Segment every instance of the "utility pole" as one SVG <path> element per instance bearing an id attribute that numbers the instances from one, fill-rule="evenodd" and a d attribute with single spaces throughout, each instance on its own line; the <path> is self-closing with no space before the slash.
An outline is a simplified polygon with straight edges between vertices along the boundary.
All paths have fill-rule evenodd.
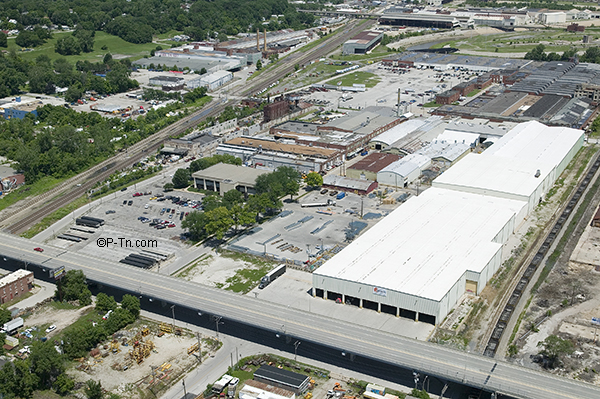
<path id="1" fill-rule="evenodd" d="M 198 347 L 199 356 L 198 357 L 199 363 L 202 364 L 202 345 L 201 338 L 199 333 L 197 333 Z"/>
<path id="2" fill-rule="evenodd" d="M 301 343 L 301 341 L 296 341 L 294 344 L 295 351 L 294 356 L 294 361 L 297 361 L 297 349 L 298 347 Z"/>

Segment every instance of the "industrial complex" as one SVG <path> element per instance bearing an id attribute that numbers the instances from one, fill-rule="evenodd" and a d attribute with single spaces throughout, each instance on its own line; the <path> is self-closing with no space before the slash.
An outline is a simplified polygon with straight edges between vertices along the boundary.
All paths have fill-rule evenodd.
<path id="1" fill-rule="evenodd" d="M 516 126 L 482 154 L 470 154 L 433 181 L 433 187 L 417 197 L 413 197 L 313 273 L 313 295 L 434 324 L 441 322 L 462 296 L 468 292 L 479 294 L 493 274 L 497 271 L 506 255 L 502 250 L 508 238 L 543 197 L 583 143 L 583 132 L 576 129 L 546 126 L 537 122 L 528 122 Z"/>

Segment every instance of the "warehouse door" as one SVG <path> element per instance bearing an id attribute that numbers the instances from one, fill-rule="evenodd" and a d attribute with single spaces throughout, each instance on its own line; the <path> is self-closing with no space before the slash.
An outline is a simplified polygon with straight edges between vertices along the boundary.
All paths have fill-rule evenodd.
<path id="1" fill-rule="evenodd" d="M 477 294 L 477 283 L 476 281 L 466 280 L 466 291 L 475 294 Z"/>

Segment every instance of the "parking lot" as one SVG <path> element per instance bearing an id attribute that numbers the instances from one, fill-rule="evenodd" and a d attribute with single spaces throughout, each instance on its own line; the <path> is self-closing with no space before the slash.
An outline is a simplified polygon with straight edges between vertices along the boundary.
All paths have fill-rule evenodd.
<path id="1" fill-rule="evenodd" d="M 314 257 L 323 250 L 328 250 L 337 245 L 346 245 L 351 237 L 362 233 L 400 205 L 398 204 L 381 204 L 381 200 L 374 195 L 362 197 L 353 193 L 347 193 L 343 199 L 337 199 L 329 195 L 331 190 L 323 194 L 319 191 L 311 191 L 302 196 L 298 202 L 284 202 L 284 211 L 277 217 L 261 225 L 230 243 L 230 249 L 257 254 L 267 254 L 277 259 L 287 259 L 300 262 L 308 261 L 309 256 Z M 403 192 L 390 192 L 391 197 L 399 197 Z M 318 206 L 302 207 L 302 204 L 322 204 Z M 334 201 L 336 205 L 326 204 L 328 200 Z"/>
<path id="2" fill-rule="evenodd" d="M 382 79 L 376 86 L 363 92 L 354 93 L 331 90 L 324 92 L 315 91 L 304 98 L 315 102 L 319 100 L 329 102 L 326 108 L 330 109 L 343 108 L 361 109 L 372 106 L 394 108 L 398 101 L 398 90 L 401 89 L 400 101 L 410 103 L 400 107 L 400 113 L 411 112 L 417 115 L 427 115 L 430 109 L 419 107 L 418 104 L 422 104 L 435 100 L 435 95 L 427 92 L 437 87 L 441 90 L 446 90 L 461 82 L 470 79 L 471 73 L 456 73 L 452 71 L 446 71 L 447 76 L 440 76 L 441 72 L 437 72 L 431 69 L 418 69 L 412 68 L 404 70 L 383 67 L 380 63 L 375 63 L 359 70 L 359 71 L 372 73 L 377 75 Z M 409 94 L 405 93 L 408 88 Z"/>
<path id="3" fill-rule="evenodd" d="M 181 227 L 181 223 L 186 214 L 194 210 L 193 206 L 201 202 L 203 194 L 180 191 L 163 193 L 163 185 L 171 180 L 173 170 L 165 172 L 158 176 L 110 195 L 85 207 L 84 216 L 104 219 L 105 224 L 97 229 L 76 225 L 74 215 L 65 227 L 52 231 L 53 238 L 47 242 L 58 247 L 66 248 L 97 257 L 117 262 L 132 253 L 137 254 L 155 252 L 169 258 L 168 261 L 184 255 L 189 245 L 180 239 L 184 231 Z M 69 234 L 84 238 L 80 243 L 57 238 L 62 234 Z M 179 198 L 179 204 L 170 199 L 169 195 Z M 156 196 L 162 194 L 161 198 Z"/>

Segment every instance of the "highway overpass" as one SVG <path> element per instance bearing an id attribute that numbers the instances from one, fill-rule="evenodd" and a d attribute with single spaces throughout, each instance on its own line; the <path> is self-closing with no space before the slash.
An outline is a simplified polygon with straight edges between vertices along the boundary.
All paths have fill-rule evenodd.
<path id="1" fill-rule="evenodd" d="M 90 281 L 135 294 L 194 312 L 222 317 L 223 322 L 228 320 L 283 336 L 338 351 L 350 358 L 364 358 L 374 361 L 416 371 L 450 381 L 517 398 L 531 398 L 576 399 L 600 397 L 600 389 L 588 384 L 535 371 L 504 362 L 392 334 L 298 310 L 167 276 L 41 244 L 36 242 L 0 232 L 0 261 L 10 259 L 25 262 L 29 268 L 36 266 L 46 273 L 63 266 L 68 270 L 82 270 Z M 44 248 L 43 254 L 34 250 L 35 246 Z"/>

